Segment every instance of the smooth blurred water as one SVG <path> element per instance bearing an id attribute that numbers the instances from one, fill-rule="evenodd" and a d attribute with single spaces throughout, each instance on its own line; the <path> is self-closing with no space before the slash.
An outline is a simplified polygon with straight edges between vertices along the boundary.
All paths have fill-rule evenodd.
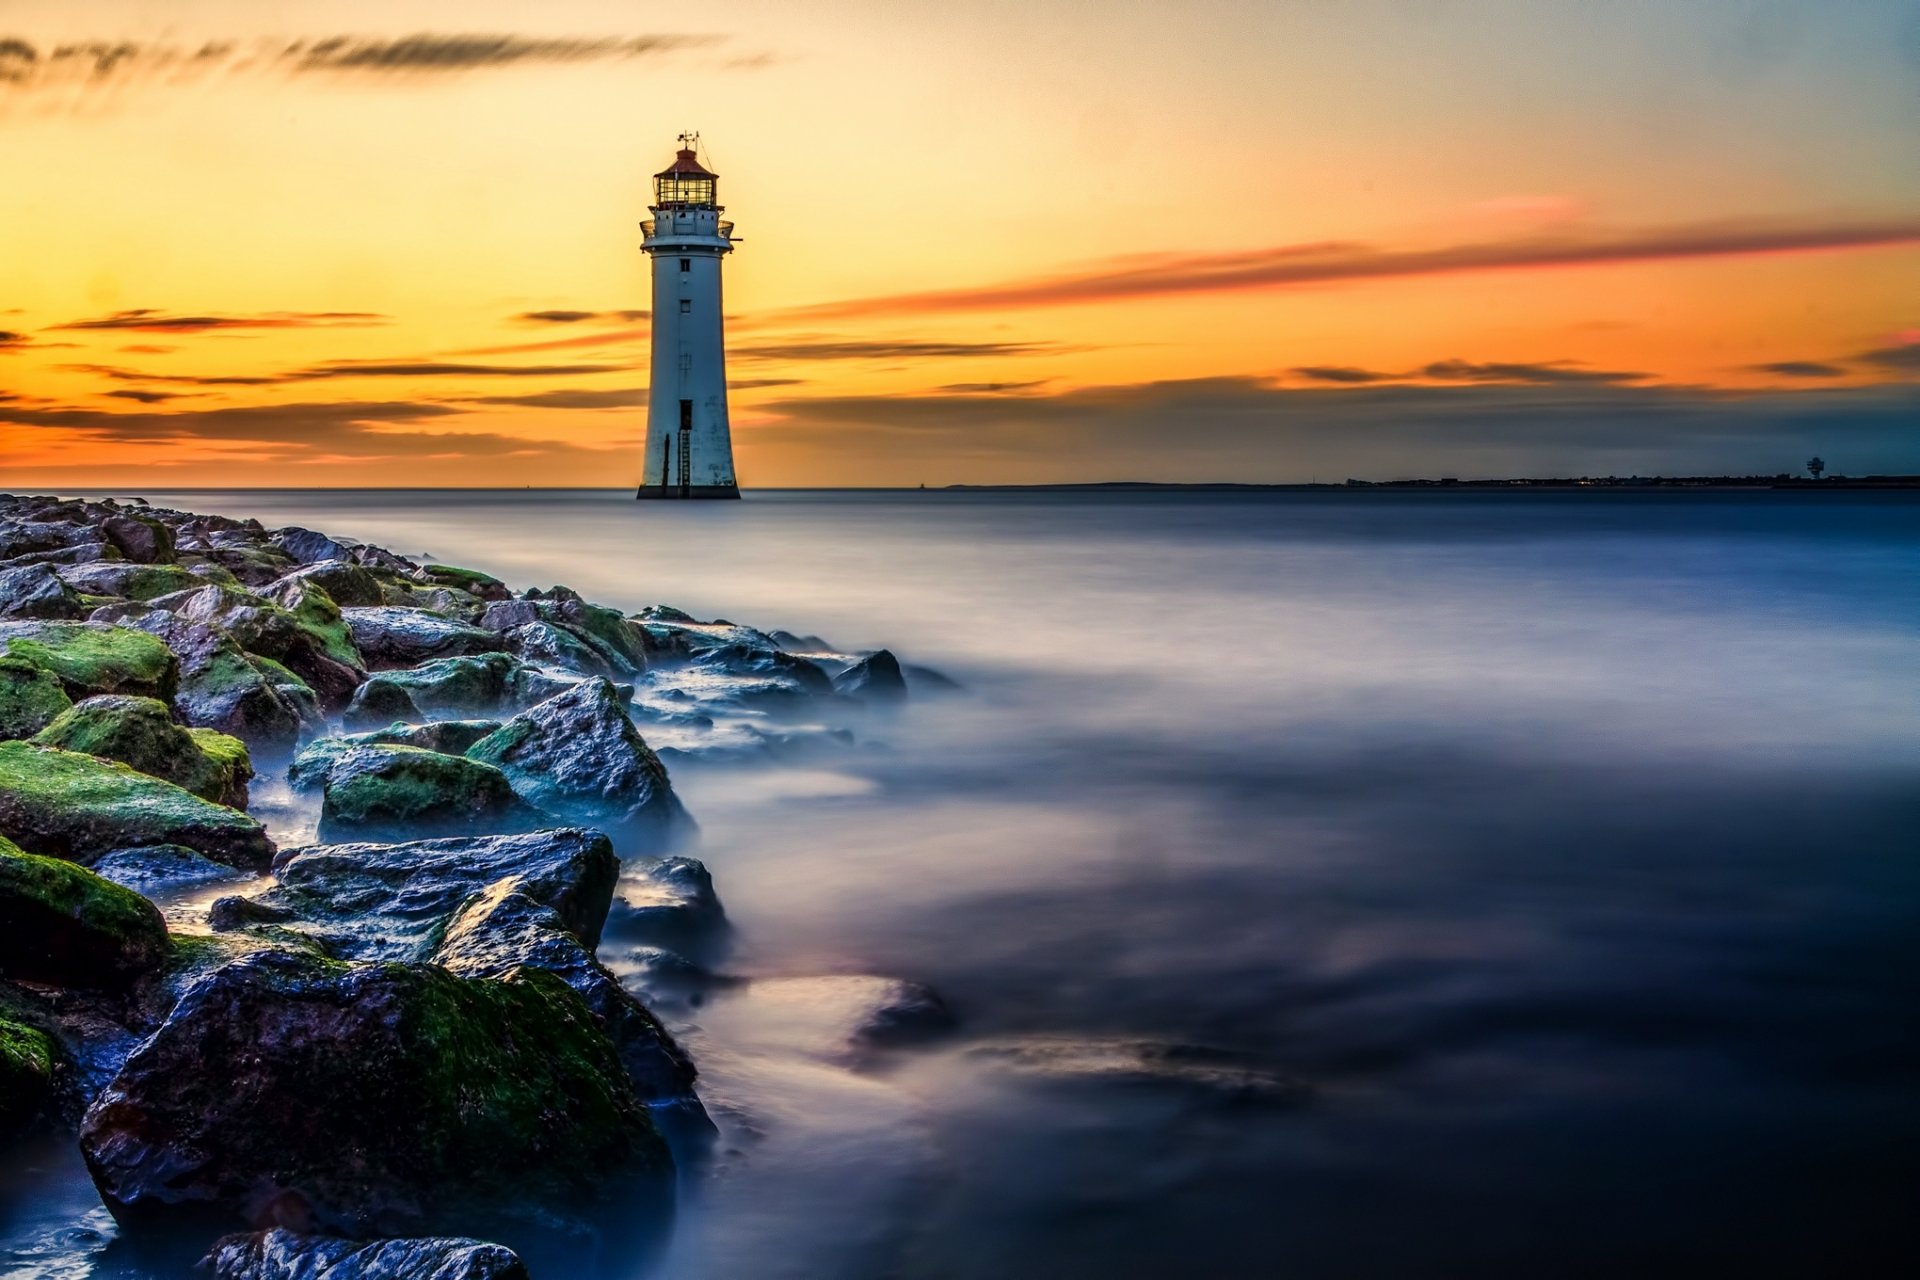
<path id="1" fill-rule="evenodd" d="M 755 493 L 740 503 L 635 504 L 619 493 L 149 492 L 155 503 L 317 527 L 632 609 L 652 602 L 895 652 L 961 679 L 968 691 L 865 726 L 846 752 L 788 765 L 675 770 L 737 934 L 728 972 L 761 977 L 872 974 L 929 982 L 957 1008 L 961 1030 L 937 1045 L 851 1066 L 832 1051 L 836 988 L 763 982 L 678 1020 L 727 1137 L 710 1173 L 691 1181 L 658 1276 L 708 1277 L 1912 1275 L 1911 1216 L 1920 1170 L 1920 502 L 1907 495 Z"/>

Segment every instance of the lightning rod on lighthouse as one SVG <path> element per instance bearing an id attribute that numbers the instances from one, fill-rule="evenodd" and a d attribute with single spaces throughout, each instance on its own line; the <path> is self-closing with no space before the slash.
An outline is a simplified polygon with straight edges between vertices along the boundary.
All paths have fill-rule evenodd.
<path id="1" fill-rule="evenodd" d="M 717 203 L 717 177 L 697 159 L 698 134 L 684 133 L 673 165 L 655 176 L 651 218 L 642 222 L 644 252 L 650 256 L 652 277 L 651 374 L 643 472 L 637 499 L 735 498 L 739 496 L 731 448 L 725 368 L 721 276 L 722 258 L 733 248 L 733 223 L 720 218 L 725 208 Z"/>

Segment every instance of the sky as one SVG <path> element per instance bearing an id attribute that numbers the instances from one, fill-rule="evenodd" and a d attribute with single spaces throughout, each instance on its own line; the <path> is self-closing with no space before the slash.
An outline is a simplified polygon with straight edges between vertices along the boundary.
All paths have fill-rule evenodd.
<path id="1" fill-rule="evenodd" d="M 648 269 L 636 225 L 681 130 L 696 129 L 742 243 L 724 264 L 732 420 L 743 487 L 1788 472 L 1818 452 L 1835 474 L 1920 473 L 1920 0 L 1184 0 L 983 0 L 665 5 L 632 0 L 293 2 L 158 0 L 0 0 L 0 487 L 628 485 L 638 480 L 646 404 Z"/>

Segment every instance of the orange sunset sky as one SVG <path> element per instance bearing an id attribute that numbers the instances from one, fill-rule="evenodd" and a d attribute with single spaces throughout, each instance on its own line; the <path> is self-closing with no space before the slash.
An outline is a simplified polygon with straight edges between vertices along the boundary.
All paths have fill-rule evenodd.
<path id="1" fill-rule="evenodd" d="M 743 243 L 725 267 L 736 456 L 745 487 L 1131 479 L 1292 481 L 1391 476 L 1784 471 L 1819 451 L 1839 473 L 1920 471 L 1920 6 L 1911 0 L 1586 2 L 800 3 L 297 3 L 13 0 L 0 13 L 0 482 L 9 487 L 252 485 L 630 485 L 645 419 L 648 273 L 636 224 L 681 129 L 697 128 Z"/>

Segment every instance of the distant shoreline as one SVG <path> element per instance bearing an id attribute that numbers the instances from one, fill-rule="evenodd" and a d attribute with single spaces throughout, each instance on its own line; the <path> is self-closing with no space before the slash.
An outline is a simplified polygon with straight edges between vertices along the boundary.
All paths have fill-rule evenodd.
<path id="1" fill-rule="evenodd" d="M 1731 490 L 1743 491 L 1920 490 L 1920 475 L 1840 477 L 1817 480 L 1783 476 L 1591 477 L 1576 478 L 1432 479 L 1276 484 L 1218 482 L 1139 482 L 1129 481 L 1039 484 L 950 484 L 927 491 L 1010 492 L 1129 492 L 1136 491 L 1233 492 L 1478 491 L 1553 491 Z"/>

